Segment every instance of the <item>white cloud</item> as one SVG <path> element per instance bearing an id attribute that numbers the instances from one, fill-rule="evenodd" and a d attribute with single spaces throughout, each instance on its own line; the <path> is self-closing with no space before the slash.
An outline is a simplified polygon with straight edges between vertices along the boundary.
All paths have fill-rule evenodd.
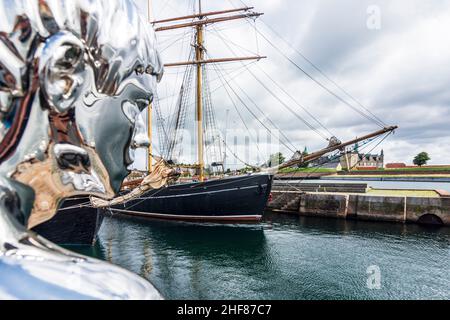
<path id="1" fill-rule="evenodd" d="M 429 152 L 433 163 L 449 163 L 450 149 L 450 127 L 447 123 L 450 109 L 450 42 L 447 35 L 450 28 L 450 5 L 449 1 L 395 0 L 350 0 L 334 1 L 318 0 L 302 1 L 258 0 L 245 3 L 264 13 L 263 20 L 280 33 L 290 44 L 303 53 L 380 118 L 390 124 L 397 124 L 401 127 L 396 134 L 384 142 L 376 151 L 384 148 L 388 161 L 411 163 L 413 156 L 422 151 Z M 331 96 L 287 62 L 268 44 L 258 36 L 259 53 L 268 56 L 267 61 L 259 62 L 260 66 L 334 133 L 343 140 L 374 131 L 377 127 Z M 233 82 L 246 90 L 267 116 L 271 118 L 301 150 L 306 144 L 310 150 L 322 147 L 326 142 L 294 117 L 247 73 L 242 73 Z M 222 25 L 221 34 L 232 40 L 233 53 L 212 34 L 207 34 L 209 54 L 214 57 L 250 54 L 233 43 L 257 52 L 255 34 L 250 25 L 237 22 Z M 217 90 L 213 98 L 220 129 L 224 127 L 225 111 L 230 109 L 229 124 L 241 128 L 242 124 L 224 90 Z M 175 0 L 158 1 L 153 0 L 155 18 L 159 19 L 188 13 L 188 1 Z M 271 34 L 271 40 L 302 67 L 335 91 L 340 92 L 276 37 Z M 190 41 L 185 41 L 183 46 L 179 43 L 163 52 L 164 61 L 186 60 Z M 174 95 L 173 85 L 180 83 L 181 76 L 176 74 L 179 70 L 168 70 L 160 88 L 161 94 L 167 96 Z M 381 9 L 381 30 L 369 30 L 366 25 L 368 5 L 376 5 Z M 278 95 L 295 110 L 301 110 L 255 68 L 250 68 Z M 183 35 L 181 30 L 170 34 L 157 34 L 162 48 Z M 205 1 L 204 10 L 224 9 L 231 6 L 229 1 Z M 238 106 L 251 129 L 261 129 L 260 124 L 252 118 L 243 106 Z M 146 0 L 136 0 L 143 12 L 147 13 Z M 224 66 L 229 72 L 239 68 L 239 64 Z M 241 0 L 234 0 L 230 3 L 237 7 L 243 6 Z M 267 29 L 259 22 L 258 26 L 268 35 Z M 303 117 L 308 118 L 304 111 L 298 111 Z M 175 103 L 177 97 L 165 100 Z M 211 69 L 211 78 L 216 78 L 215 73 Z M 215 81 L 213 86 L 220 85 L 220 81 Z M 164 102 L 167 110 L 170 106 Z"/>

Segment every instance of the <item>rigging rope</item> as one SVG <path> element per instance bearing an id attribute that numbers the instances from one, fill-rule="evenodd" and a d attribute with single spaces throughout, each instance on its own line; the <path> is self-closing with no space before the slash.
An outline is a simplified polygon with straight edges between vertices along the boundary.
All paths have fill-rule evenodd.
<path id="1" fill-rule="evenodd" d="M 226 81 L 225 82 L 225 83 L 230 89 L 238 99 L 241 103 L 258 122 L 266 129 L 269 134 L 273 135 L 272 130 L 266 126 L 264 122 L 259 119 L 258 117 L 248 106 L 242 99 L 230 84 L 230 80 Z M 287 149 L 294 153 L 296 152 L 296 149 L 294 145 L 293 148 L 292 148 L 284 142 L 280 141 Z M 288 143 L 290 143 L 289 139 L 277 128 L 275 129 L 277 129 L 283 134 Z M 262 110 L 256 105 L 254 101 L 250 99 L 257 107 L 260 112 L 262 112 Z M 244 90 L 243 89 L 239 87 L 242 92 Z M 267 120 L 273 124 L 270 119 Z M 249 98 L 248 94 L 246 96 Z M 222 76 L 224 75 L 221 72 Z M 223 78 L 226 80 L 224 76 Z M 225 74 L 227 74 L 226 71 Z"/>
<path id="2" fill-rule="evenodd" d="M 184 31 L 184 35 L 185 39 L 183 40 L 182 45 L 181 56 L 184 57 L 185 55 L 185 51 L 188 50 L 189 59 L 191 59 L 193 55 L 192 49 L 190 45 L 195 37 L 195 36 L 194 32 L 190 29 L 186 29 Z M 177 85 L 173 85 L 172 98 L 170 103 L 169 106 L 173 106 L 175 108 L 178 106 L 175 104 L 174 106 L 174 100 L 177 95 L 176 93 L 177 89 Z M 177 84 L 179 79 L 182 68 L 177 68 L 176 73 L 175 81 L 172 83 Z M 190 32 L 191 34 L 190 39 L 185 36 L 189 33 L 189 30 L 191 30 Z M 186 41 L 189 45 L 187 46 L 185 45 Z"/>
<path id="3" fill-rule="evenodd" d="M 265 116 L 264 112 L 256 103 L 245 91 L 239 84 L 231 79 L 230 78 L 229 82 L 233 82 L 238 88 L 245 96 L 255 107 L 264 117 L 264 120 L 266 120 L 282 135 L 285 140 L 292 148 L 293 149 L 286 147 L 292 152 L 294 153 L 298 150 L 295 146 L 291 141 L 284 133 L 271 119 L 266 116 Z"/>
<path id="4" fill-rule="evenodd" d="M 249 135 L 252 139 L 256 141 L 256 144 L 255 144 L 259 155 L 261 156 L 261 150 L 260 152 L 258 141 L 254 139 L 250 132 L 250 130 L 247 125 L 241 114 L 238 109 L 236 104 L 234 100 L 231 96 L 226 86 L 228 85 L 226 82 L 225 83 L 221 77 L 220 79 L 222 82 L 224 86 L 225 92 L 226 90 L 227 95 L 232 103 L 234 107 L 234 108 L 238 114 L 241 121 L 244 125 Z M 213 65 L 213 67 L 220 78 L 220 73 L 220 72 L 217 67 L 216 64 L 211 64 Z"/>
<path id="5" fill-rule="evenodd" d="M 341 102 L 349 107 L 359 114 L 363 117 L 372 122 L 383 128 L 384 128 L 384 124 L 375 118 L 363 112 L 335 93 L 330 89 L 319 81 L 293 60 L 284 52 L 279 48 L 271 41 L 261 32 L 258 29 L 257 31 L 273 48 L 293 65 L 310 79 L 322 88 Z"/>
<path id="6" fill-rule="evenodd" d="M 335 136 L 328 128 L 319 121 L 317 117 L 316 117 L 311 113 L 301 104 L 289 93 L 267 73 L 264 69 L 259 66 L 257 66 L 262 73 L 270 80 L 283 92 L 299 107 L 303 110 L 321 127 L 332 137 Z"/>
<path id="7" fill-rule="evenodd" d="M 330 134 L 330 137 L 335 136 L 326 126 L 322 124 L 318 118 L 314 116 L 311 112 L 307 111 L 309 110 L 297 101 L 292 95 L 288 93 L 286 89 L 285 89 L 269 75 L 264 71 L 265 70 L 258 65 L 257 66 L 262 73 L 273 83 L 285 94 L 299 107 L 306 113 L 322 128 L 329 134 Z M 224 36 L 218 35 L 215 32 L 214 35 L 215 35 L 221 39 L 228 47 L 230 51 L 234 54 L 235 54 L 234 50 L 227 44 L 229 42 L 238 47 L 242 49 L 251 53 L 253 53 L 252 52 L 232 41 L 227 37 L 225 38 Z"/>
<path id="8" fill-rule="evenodd" d="M 205 109 L 204 118 L 205 122 L 204 133 L 206 138 L 205 141 L 205 150 L 207 151 L 212 148 L 212 151 L 205 153 L 210 159 L 208 163 L 210 164 L 217 163 L 223 163 L 221 144 L 220 140 L 216 140 L 218 131 L 214 109 L 212 104 L 212 100 L 210 88 L 210 83 L 208 78 L 208 74 L 204 65 L 202 67 L 202 71 L 204 82 L 204 87 L 203 98 Z"/>
<path id="9" fill-rule="evenodd" d="M 302 53 L 296 48 L 295 48 L 287 41 L 277 32 L 261 18 L 262 23 L 280 39 L 307 62 L 317 71 L 340 90 L 348 97 L 356 103 L 363 109 L 367 112 L 377 121 L 384 126 L 387 125 L 378 117 L 367 108 L 358 100 L 347 91 L 341 86 L 327 75 L 316 65 Z"/>
<path id="10" fill-rule="evenodd" d="M 222 141 L 224 145 L 229 151 L 233 156 L 235 159 L 239 161 L 246 166 L 251 168 L 254 169 L 258 170 L 259 168 L 248 163 L 243 160 L 234 153 L 225 141 L 226 140 L 222 140 Z"/>
<path id="11" fill-rule="evenodd" d="M 181 153 L 181 144 L 183 139 L 183 135 L 179 132 L 185 128 L 188 100 L 192 84 L 193 71 L 194 67 L 191 65 L 186 67 L 186 71 L 184 77 L 183 83 L 180 89 L 180 94 L 179 99 L 177 105 L 176 114 L 175 112 L 174 117 L 170 123 L 170 127 L 169 136 L 170 140 L 166 159 L 173 159 L 175 151 L 175 147 L 179 149 L 178 156 L 179 157 Z"/>
<path id="12" fill-rule="evenodd" d="M 157 131 L 161 155 L 165 155 L 166 153 L 169 142 L 169 138 L 166 129 L 164 125 L 164 120 L 161 113 L 161 110 L 157 91 L 155 91 L 154 98 L 152 104 L 155 111 L 157 124 Z M 149 127 L 148 130 L 152 130 Z"/>
<path id="13" fill-rule="evenodd" d="M 267 86 L 264 82 L 260 80 L 250 68 L 246 67 L 246 69 L 261 86 L 268 92 L 282 105 L 298 119 L 306 125 L 309 129 L 313 131 L 325 140 L 328 140 L 328 137 L 321 132 L 311 124 L 305 119 L 298 114 L 291 108 L 277 95 L 269 88 Z M 225 40 L 220 34 L 219 37 L 221 37 L 223 41 L 228 47 L 234 53 L 233 51 L 226 42 L 226 38 Z"/>
<path id="14" fill-rule="evenodd" d="M 271 41 L 263 34 L 256 27 L 256 23 L 254 26 L 257 33 L 261 35 L 270 45 L 299 70 L 330 94 L 362 116 L 368 120 L 373 122 L 384 129 L 386 125 L 381 119 L 374 114 L 359 101 L 355 98 L 349 93 L 340 86 L 328 76 L 317 66 L 309 59 L 297 49 L 295 48 L 287 41 L 277 32 L 269 25 L 265 22 L 263 18 L 260 18 L 263 24 L 274 34 L 280 39 L 284 42 L 293 50 L 298 54 L 323 76 L 340 90 L 348 97 L 355 102 L 364 110 L 369 114 L 366 114 L 352 105 L 320 82 L 302 68 L 290 58 Z M 238 0 L 242 5 L 247 6 L 243 0 Z M 228 0 L 230 4 L 234 7 L 236 7 L 231 0 Z"/>

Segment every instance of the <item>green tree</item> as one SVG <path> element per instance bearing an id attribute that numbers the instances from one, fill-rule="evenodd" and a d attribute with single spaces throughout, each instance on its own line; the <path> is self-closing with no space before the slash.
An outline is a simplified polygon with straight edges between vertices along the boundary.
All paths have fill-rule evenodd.
<path id="1" fill-rule="evenodd" d="M 304 162 L 300 164 L 297 166 L 300 168 L 306 168 L 310 165 L 309 164 L 308 162 Z M 307 148 L 306 146 L 301 154 L 303 158 L 304 157 L 308 155 L 309 153 L 307 149 Z"/>
<path id="2" fill-rule="evenodd" d="M 268 166 L 270 167 L 277 166 L 285 162 L 285 158 L 282 153 L 278 152 L 279 153 L 272 154 L 269 159 L 267 163 Z"/>
<path id="3" fill-rule="evenodd" d="M 415 157 L 413 161 L 414 164 L 418 166 L 422 166 L 426 164 L 431 159 L 428 154 L 427 152 L 422 152 L 415 156 Z"/>

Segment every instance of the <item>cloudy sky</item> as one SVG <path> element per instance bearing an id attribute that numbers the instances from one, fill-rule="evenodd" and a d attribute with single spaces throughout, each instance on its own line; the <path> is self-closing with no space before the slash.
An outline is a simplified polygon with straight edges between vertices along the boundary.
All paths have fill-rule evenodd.
<path id="1" fill-rule="evenodd" d="M 246 109 L 237 97 L 229 98 L 226 89 L 229 82 L 238 94 L 243 87 L 248 97 L 241 93 L 241 98 L 274 133 L 276 128 L 264 117 L 269 118 L 298 149 L 314 150 L 326 146 L 326 140 L 300 121 L 299 117 L 306 120 L 325 136 L 332 134 L 345 141 L 378 129 L 377 125 L 343 103 L 308 78 L 282 55 L 280 51 L 324 85 L 361 111 L 360 107 L 298 54 L 302 54 L 385 123 L 399 126 L 399 130 L 372 151 L 379 152 L 383 147 L 387 162 L 410 162 L 418 152 L 428 151 L 434 164 L 450 163 L 450 45 L 448 34 L 450 27 L 450 1 L 396 0 L 343 0 L 339 1 L 319 0 L 246 0 L 244 5 L 241 0 L 203 0 L 203 11 L 251 6 L 265 14 L 255 22 L 237 21 L 209 27 L 206 36 L 208 56 L 212 58 L 259 54 L 269 57 L 257 63 L 232 63 L 219 66 L 208 66 L 218 126 L 220 131 L 238 129 L 237 147 L 230 147 L 251 163 L 255 163 L 267 155 L 243 148 L 246 140 L 240 137 L 248 135 L 247 141 L 253 146 L 259 141 L 262 150 L 267 145 L 265 129 Z M 156 33 L 164 62 L 186 60 L 190 42 L 183 30 Z M 164 115 L 168 118 L 173 110 L 183 68 L 166 69 L 166 74 L 158 89 Z M 151 13 L 156 19 L 160 19 L 193 13 L 193 0 L 153 0 Z M 147 15 L 147 0 L 135 0 L 143 13 Z M 297 112 L 298 118 L 289 112 L 280 100 Z M 309 112 L 301 109 L 285 92 L 291 96 Z M 251 71 L 273 94 L 256 81 Z M 279 149 L 288 156 L 289 152 L 282 144 Z M 282 35 L 283 40 L 273 33 L 271 29 Z M 253 100 L 264 114 L 262 114 L 253 104 Z M 320 121 L 322 128 L 309 114 Z M 227 138 L 228 145 L 235 143 Z M 193 123 L 193 118 L 188 118 L 188 123 Z M 245 126 L 251 130 L 249 135 Z"/>

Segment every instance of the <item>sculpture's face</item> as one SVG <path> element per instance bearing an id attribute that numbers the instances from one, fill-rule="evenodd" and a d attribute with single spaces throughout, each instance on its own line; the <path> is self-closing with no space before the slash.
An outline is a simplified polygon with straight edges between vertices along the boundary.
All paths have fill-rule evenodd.
<path id="1" fill-rule="evenodd" d="M 155 39 L 151 26 L 139 18 L 137 10 L 130 0 L 73 0 L 63 1 L 41 0 L 0 0 L 3 4 L 0 8 L 0 169 L 7 172 L 10 178 L 33 188 L 36 195 L 32 216 L 28 222 L 29 228 L 48 219 L 55 213 L 57 203 L 64 197 L 81 194 L 93 194 L 103 197 L 112 197 L 118 190 L 128 172 L 127 168 L 134 160 L 134 149 L 148 144 L 141 112 L 151 101 L 157 80 L 162 76 L 162 66 L 155 48 Z"/>

